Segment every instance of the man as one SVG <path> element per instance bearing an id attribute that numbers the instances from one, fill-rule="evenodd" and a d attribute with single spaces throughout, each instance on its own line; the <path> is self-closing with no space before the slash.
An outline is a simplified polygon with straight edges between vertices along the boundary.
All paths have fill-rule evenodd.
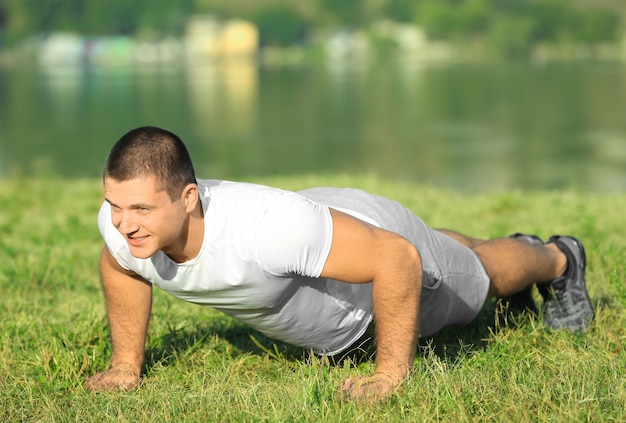
<path id="1" fill-rule="evenodd" d="M 518 234 L 508 238 L 486 241 L 470 238 L 451 231 L 430 229 L 423 221 L 396 202 L 355 189 L 315 188 L 295 193 L 258 185 L 211 180 L 197 180 L 187 149 L 176 135 L 155 127 L 141 127 L 126 133 L 109 152 L 104 170 L 105 201 L 99 213 L 99 227 L 106 244 L 99 261 L 113 348 L 110 369 L 88 378 L 88 390 L 129 389 L 137 388 L 144 358 L 146 334 L 151 310 L 152 285 L 156 286 L 185 301 L 213 307 L 274 338 L 330 356 L 346 350 L 375 323 L 377 349 L 375 375 L 344 380 L 339 390 L 348 398 L 377 400 L 389 394 L 408 376 L 419 337 L 434 334 L 444 326 L 467 324 L 477 315 L 488 297 L 525 296 L 535 282 L 544 298 L 544 313 L 547 324 L 554 329 L 584 330 L 594 317 L 585 286 L 585 253 L 582 244 L 573 237 L 554 236 L 545 244 L 536 237 Z"/>

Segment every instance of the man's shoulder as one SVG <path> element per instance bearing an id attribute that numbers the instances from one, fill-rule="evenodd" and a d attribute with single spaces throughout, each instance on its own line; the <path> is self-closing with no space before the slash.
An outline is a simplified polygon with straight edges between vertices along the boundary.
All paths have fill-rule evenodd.
<path id="1" fill-rule="evenodd" d="M 300 227 L 316 227 L 318 219 L 326 220 L 328 216 L 327 208 L 295 192 L 269 186 L 243 182 L 215 181 L 206 182 L 201 180 L 199 186 L 206 218 L 206 224 L 211 227 L 210 233 L 214 234 L 241 233 L 256 234 L 267 232 L 271 233 L 295 226 Z"/>
<path id="2" fill-rule="evenodd" d="M 238 210 L 241 212 L 245 211 L 252 212 L 261 211 L 282 197 L 300 196 L 293 192 L 278 188 L 254 183 L 219 180 L 198 180 L 199 191 L 205 212 L 209 210 L 224 209 L 228 209 L 232 212 Z"/>
<path id="3" fill-rule="evenodd" d="M 279 188 L 266 185 L 248 182 L 212 179 L 198 179 L 197 183 L 201 194 L 209 195 L 212 193 L 218 193 L 225 192 L 229 193 L 246 192 L 258 192 L 262 193 L 275 192 L 287 192 L 287 191 Z"/>

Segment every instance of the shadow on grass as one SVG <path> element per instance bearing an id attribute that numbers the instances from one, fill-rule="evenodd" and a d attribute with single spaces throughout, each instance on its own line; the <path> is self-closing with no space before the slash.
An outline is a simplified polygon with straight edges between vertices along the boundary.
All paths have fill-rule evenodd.
<path id="1" fill-rule="evenodd" d="M 267 337 L 243 324 L 230 319 L 222 322 L 204 322 L 191 328 L 172 330 L 157 338 L 147 350 L 144 372 L 148 372 L 157 364 L 166 366 L 177 360 L 191 355 L 200 348 L 206 348 L 210 342 L 212 350 L 234 357 L 245 355 L 255 355 L 261 357 L 269 356 L 290 361 L 308 361 L 312 355 L 310 351 Z M 488 346 L 493 334 L 505 327 L 515 327 L 523 324 L 530 317 L 516 313 L 507 313 L 501 309 L 497 302 L 489 302 L 472 323 L 461 328 L 445 328 L 434 336 L 420 339 L 416 356 L 426 358 L 434 353 L 442 360 L 452 365 L 468 353 L 484 351 Z M 344 365 L 346 361 L 355 366 L 374 359 L 376 351 L 375 339 L 372 333 L 367 333 L 343 353 L 333 357 L 328 357 L 328 363 L 332 366 Z"/>
<path id="2" fill-rule="evenodd" d="M 433 353 L 441 360 L 450 364 L 456 363 L 460 357 L 469 353 L 481 351 L 485 350 L 488 346 L 491 335 L 500 325 L 500 316 L 497 310 L 497 306 L 495 302 L 489 302 L 483 309 L 475 319 L 468 325 L 461 327 L 447 327 L 431 337 L 421 338 L 419 342 L 417 355 L 426 359 Z"/>
<path id="3" fill-rule="evenodd" d="M 151 342 L 146 352 L 146 358 L 144 366 L 144 373 L 149 371 L 153 367 L 158 364 L 166 366 L 179 359 L 190 356 L 196 351 L 211 344 L 214 351 L 221 352 L 233 357 L 252 354 L 260 357 L 270 354 L 276 357 L 293 361 L 305 358 L 307 354 L 306 350 L 269 338 L 257 331 L 239 322 L 234 321 L 224 324 L 219 322 L 213 323 L 206 322 L 196 325 L 191 328 L 173 329 Z"/>
<path id="4" fill-rule="evenodd" d="M 503 330 L 524 330 L 524 327 L 533 327 L 537 324 L 542 325 L 542 312 L 536 307 L 532 311 L 524 307 L 509 305 L 500 301 L 490 300 L 473 322 L 466 326 L 458 328 L 451 327 L 445 328 L 432 337 L 421 339 L 418 346 L 418 354 L 426 359 L 434 354 L 441 360 L 452 366 L 459 362 L 461 358 L 475 352 L 485 351 L 494 341 L 495 336 Z"/>

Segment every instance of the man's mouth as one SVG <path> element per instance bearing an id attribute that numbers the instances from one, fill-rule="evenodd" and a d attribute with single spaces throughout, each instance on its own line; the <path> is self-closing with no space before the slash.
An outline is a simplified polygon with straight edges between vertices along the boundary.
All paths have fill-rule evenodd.
<path id="1" fill-rule="evenodd" d="M 132 236 L 134 237 L 127 237 L 127 240 L 130 245 L 134 247 L 138 247 L 142 245 L 147 238 L 148 237 L 138 237 Z"/>

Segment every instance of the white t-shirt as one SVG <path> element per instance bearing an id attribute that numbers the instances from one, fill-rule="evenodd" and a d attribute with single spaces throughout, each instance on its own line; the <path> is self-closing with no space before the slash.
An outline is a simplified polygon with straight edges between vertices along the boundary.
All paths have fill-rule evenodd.
<path id="1" fill-rule="evenodd" d="M 198 184 L 204 213 L 204 241 L 198 256 L 184 263 L 175 263 L 160 251 L 149 259 L 139 259 L 132 256 L 124 238 L 112 224 L 110 205 L 105 201 L 99 212 L 99 228 L 105 242 L 112 254 L 122 267 L 132 271 L 172 295 L 186 301 L 215 308 L 245 323 L 270 337 L 323 354 L 336 354 L 353 344 L 366 330 L 373 317 L 372 304 L 372 284 L 351 284 L 319 277 L 329 254 L 333 232 L 332 221 L 328 207 L 296 193 L 259 185 L 212 180 L 199 180 Z"/>

